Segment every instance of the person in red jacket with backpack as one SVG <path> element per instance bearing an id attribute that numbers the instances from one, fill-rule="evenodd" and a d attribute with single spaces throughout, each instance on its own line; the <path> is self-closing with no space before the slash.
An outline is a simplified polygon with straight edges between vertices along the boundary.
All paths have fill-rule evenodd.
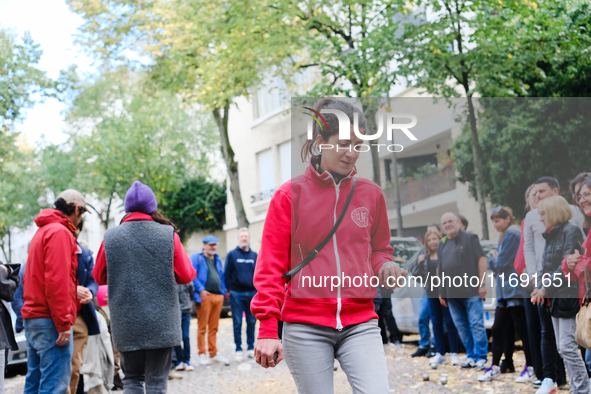
<path id="1" fill-rule="evenodd" d="M 39 228 L 30 243 L 26 268 L 23 281 L 24 291 L 24 302 L 22 313 L 28 347 L 27 371 L 24 394 L 42 393 L 64 394 L 68 391 L 72 370 L 73 341 L 71 334 L 71 328 L 77 317 L 77 253 L 81 252 L 77 245 L 74 233 L 87 209 L 83 195 L 78 191 L 69 189 L 59 194 L 55 204 L 56 209 L 45 209 L 36 217 L 35 222 Z"/>
<path id="2" fill-rule="evenodd" d="M 385 356 L 373 302 L 378 284 L 395 286 L 397 278 L 407 274 L 394 263 L 385 201 L 380 187 L 368 180 L 355 178 L 355 165 L 360 153 L 355 148 L 364 142 L 351 131 L 351 140 L 339 140 L 339 122 L 336 115 L 324 112 L 325 125 L 314 124 L 314 138 L 302 148 L 302 160 L 322 146 L 321 154 L 312 157 L 305 174 L 283 184 L 271 200 L 264 226 L 261 249 L 254 276 L 257 293 L 251 304 L 251 310 L 261 324 L 255 350 L 255 362 L 266 368 L 276 366 L 284 357 L 300 394 L 333 392 L 333 360 L 338 359 L 355 393 L 389 393 Z M 352 125 L 357 111 L 359 132 L 365 133 L 365 119 L 362 113 L 345 101 L 334 99 L 321 99 L 314 110 L 330 109 L 345 112 Z M 315 256 L 308 265 L 287 277 L 282 274 Z M 278 337 L 278 320 L 283 320 L 282 343 Z M 342 221 L 332 236 L 332 231 L 340 216 Z"/>

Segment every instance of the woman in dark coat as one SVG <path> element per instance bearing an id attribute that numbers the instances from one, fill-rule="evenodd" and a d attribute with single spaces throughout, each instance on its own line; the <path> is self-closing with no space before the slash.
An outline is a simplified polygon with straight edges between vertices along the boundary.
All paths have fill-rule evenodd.
<path id="1" fill-rule="evenodd" d="M 5 265 L 0 261 L 0 351 L 0 363 L 2 372 L 0 375 L 0 393 L 4 393 L 4 371 L 6 368 L 8 349 L 13 350 L 17 350 L 18 346 L 16 342 L 8 302 L 12 301 L 16 289 L 20 283 L 19 272 L 20 266 L 16 264 L 11 264 Z"/>
<path id="2" fill-rule="evenodd" d="M 584 394 L 589 394 L 589 383 L 585 365 L 579 351 L 575 340 L 576 322 L 576 315 L 580 308 L 578 282 L 574 273 L 566 276 L 562 268 L 562 261 L 569 255 L 580 249 L 583 238 L 582 230 L 568 222 L 572 217 L 572 211 L 568 203 L 562 196 L 557 195 L 540 200 L 538 207 L 540 218 L 547 230 L 543 235 L 546 241 L 543 260 L 543 277 L 538 279 L 537 288 L 531 295 L 533 303 L 549 305 L 557 348 L 560 355 L 563 359 L 570 379 L 571 393 Z"/>

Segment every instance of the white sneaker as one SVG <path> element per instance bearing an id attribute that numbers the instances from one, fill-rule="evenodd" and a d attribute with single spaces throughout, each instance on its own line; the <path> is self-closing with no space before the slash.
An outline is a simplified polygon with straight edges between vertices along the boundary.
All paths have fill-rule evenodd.
<path id="1" fill-rule="evenodd" d="M 454 366 L 459 364 L 460 363 L 460 359 L 457 353 L 452 353 L 451 356 L 451 365 Z"/>
<path id="2" fill-rule="evenodd" d="M 177 371 L 181 371 L 185 370 L 185 366 L 183 362 L 179 362 L 181 363 L 178 363 L 175 369 Z"/>
<path id="3" fill-rule="evenodd" d="M 430 363 L 431 368 L 436 370 L 439 364 L 444 362 L 445 360 L 445 356 L 440 354 L 441 353 L 436 353 L 436 355 L 435 356 L 431 358 Z"/>
<path id="4" fill-rule="evenodd" d="M 243 352 L 241 351 L 236 351 L 235 354 L 235 361 L 240 363 L 241 362 L 243 361 Z"/>
<path id="5" fill-rule="evenodd" d="M 254 359 L 254 350 L 248 350 L 247 353 L 247 358 L 252 359 Z"/>
<path id="6" fill-rule="evenodd" d="M 499 379 L 501 375 L 500 366 L 496 366 L 492 365 L 491 366 L 485 369 L 485 373 L 482 375 L 478 377 L 478 381 L 483 382 L 487 382 L 492 380 Z"/>
<path id="7" fill-rule="evenodd" d="M 194 370 L 194 368 L 188 361 L 187 363 L 186 361 L 185 366 L 186 371 L 190 371 L 189 372 Z"/>
<path id="8" fill-rule="evenodd" d="M 211 362 L 207 354 L 204 353 L 199 355 L 199 363 L 202 365 L 207 365 L 211 363 Z"/>
<path id="9" fill-rule="evenodd" d="M 476 369 L 483 370 L 487 369 L 486 368 L 486 360 L 478 360 L 476 363 Z"/>
<path id="10" fill-rule="evenodd" d="M 556 384 L 553 380 L 549 378 L 545 378 L 542 382 L 542 384 L 540 388 L 536 391 L 536 394 L 547 394 L 556 393 L 558 392 L 558 388 Z"/>
<path id="11" fill-rule="evenodd" d="M 535 375 L 534 372 L 534 368 L 530 366 L 525 366 L 519 377 L 518 376 L 515 380 L 516 383 L 525 383 L 530 381 L 534 379 Z"/>
<path id="12" fill-rule="evenodd" d="M 225 358 L 219 354 L 218 354 L 212 358 L 211 357 L 211 361 L 219 363 L 221 363 L 227 366 L 230 365 L 230 362 Z"/>

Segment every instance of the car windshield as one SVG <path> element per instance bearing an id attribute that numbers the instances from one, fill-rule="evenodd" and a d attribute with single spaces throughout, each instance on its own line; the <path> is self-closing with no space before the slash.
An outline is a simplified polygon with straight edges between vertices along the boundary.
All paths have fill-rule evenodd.
<path id="1" fill-rule="evenodd" d="M 398 263 L 404 268 L 408 265 L 410 261 L 416 259 L 416 256 L 423 246 L 418 240 L 398 240 L 394 239 L 389 242 L 394 249 L 393 258 L 394 256 L 394 261 Z"/>

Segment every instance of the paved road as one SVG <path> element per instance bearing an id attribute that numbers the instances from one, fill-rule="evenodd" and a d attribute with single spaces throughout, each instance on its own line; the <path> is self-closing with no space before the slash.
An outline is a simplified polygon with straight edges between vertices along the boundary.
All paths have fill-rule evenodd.
<path id="1" fill-rule="evenodd" d="M 224 394 L 233 393 L 282 394 L 296 394 L 295 384 L 284 361 L 274 369 L 263 369 L 252 360 L 236 363 L 233 359 L 234 348 L 231 319 L 221 319 L 218 336 L 219 351 L 231 361 L 230 366 L 217 365 L 201 366 L 195 363 L 195 370 L 191 372 L 182 372 L 183 379 L 169 381 L 169 394 Z M 529 384 L 517 384 L 513 382 L 518 373 L 503 375 L 502 380 L 486 383 L 478 383 L 477 378 L 481 372 L 474 370 L 462 370 L 458 367 L 442 366 L 437 370 L 430 369 L 426 358 L 411 359 L 410 354 L 415 350 L 415 346 L 408 344 L 398 348 L 390 345 L 386 346 L 386 353 L 391 393 L 433 394 L 448 393 L 470 393 L 501 394 L 534 393 L 535 389 Z M 6 379 L 6 394 L 23 394 L 24 380 L 23 375 Z M 335 393 L 352 393 L 345 375 L 340 368 L 334 375 Z M 197 321 L 193 319 L 191 323 L 192 360 L 197 361 L 196 335 Z M 517 352 L 514 358 L 517 369 L 522 370 L 524 359 L 523 352 Z M 447 375 L 448 383 L 444 386 L 439 383 L 442 374 Z M 423 373 L 429 373 L 430 381 L 424 382 L 422 378 Z"/>

